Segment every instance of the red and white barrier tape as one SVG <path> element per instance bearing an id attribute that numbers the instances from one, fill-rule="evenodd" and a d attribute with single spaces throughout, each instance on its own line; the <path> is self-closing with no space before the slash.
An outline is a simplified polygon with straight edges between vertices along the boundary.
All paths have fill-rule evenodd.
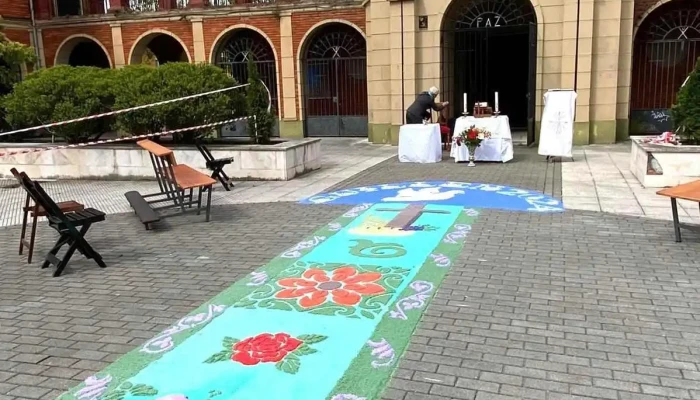
<path id="1" fill-rule="evenodd" d="M 134 107 L 102 113 L 74 119 L 27 128 L 20 129 L 8 132 L 0 133 L 0 137 L 20 133 L 41 129 L 54 127 L 103 117 L 107 116 L 120 114 L 141 109 L 187 100 L 212 94 L 224 92 L 247 86 L 250 84 L 244 84 L 211 91 L 183 97 Z"/>
<path id="2" fill-rule="evenodd" d="M 1 153 L 0 152 L 0 157 L 4 157 L 22 154 L 36 153 L 40 152 L 60 149 L 85 147 L 102 144 L 128 141 L 142 139 L 159 136 L 178 133 L 200 129 L 210 128 L 212 127 L 229 124 L 234 122 L 248 119 L 250 117 L 247 116 L 238 118 L 226 120 L 219 122 L 212 123 L 191 127 L 177 129 L 173 130 L 154 133 L 121 138 L 74 144 L 56 146 L 46 147 Z"/>

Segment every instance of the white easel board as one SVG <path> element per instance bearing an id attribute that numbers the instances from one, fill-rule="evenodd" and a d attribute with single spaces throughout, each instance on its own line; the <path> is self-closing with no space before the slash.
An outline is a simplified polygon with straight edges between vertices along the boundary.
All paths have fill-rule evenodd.
<path id="1" fill-rule="evenodd" d="M 577 94 L 574 90 L 566 89 L 554 89 L 547 91 L 544 96 L 544 109 L 541 124 L 538 153 L 545 156 L 572 158 L 573 133 L 573 126 L 576 107 L 576 100 Z"/>

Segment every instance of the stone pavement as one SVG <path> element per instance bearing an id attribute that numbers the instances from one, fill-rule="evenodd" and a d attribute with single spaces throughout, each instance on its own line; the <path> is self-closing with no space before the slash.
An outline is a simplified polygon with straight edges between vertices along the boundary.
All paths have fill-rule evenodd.
<path id="1" fill-rule="evenodd" d="M 684 243 L 674 243 L 671 225 L 667 221 L 581 210 L 552 214 L 514 213 L 485 209 L 473 227 L 462 252 L 428 309 L 383 398 L 410 400 L 467 399 L 487 400 L 506 399 L 700 399 L 700 286 L 699 235 L 684 232 Z M 177 319 L 348 208 L 279 202 L 271 203 L 225 205 L 214 208 L 212 222 L 204 224 L 202 215 L 169 219 L 166 229 L 147 232 L 132 214 L 109 215 L 108 221 L 94 226 L 88 238 L 109 265 L 103 270 L 77 256 L 62 278 L 54 278 L 16 254 L 17 225 L 0 229 L 0 399 L 51 399 L 174 323 Z M 447 161 L 436 165 L 405 165 L 389 159 L 339 184 L 337 188 L 391 182 L 429 179 L 498 183 L 556 194 L 561 191 L 560 163 L 547 164 L 530 149 L 518 148 L 513 164 L 481 164 L 473 169 Z M 38 252 L 47 250 L 54 235 L 40 227 Z"/>
<path id="2" fill-rule="evenodd" d="M 670 199 L 656 195 L 658 188 L 644 188 L 630 171 L 630 142 L 611 145 L 598 145 L 575 148 L 573 154 L 574 162 L 565 160 L 561 163 L 563 178 L 563 200 L 566 208 L 583 210 L 600 211 L 616 214 L 642 216 L 650 218 L 672 220 Z M 697 203 L 679 200 L 679 216 L 682 221 L 693 223 L 700 223 L 700 214 Z"/>
<path id="3" fill-rule="evenodd" d="M 322 191 L 331 186 L 395 155 L 396 147 L 369 144 L 367 140 L 360 140 L 356 138 L 323 138 L 322 143 L 322 169 L 309 173 L 290 181 L 251 181 L 237 182 L 235 188 L 228 193 L 220 185 L 216 186 L 212 196 L 212 204 L 217 205 L 287 201 L 296 201 Z M 91 181 L 65 180 L 59 181 L 42 182 L 42 186 L 53 196 L 55 201 L 74 200 L 103 211 L 109 214 L 131 212 L 131 208 L 124 196 L 125 191 L 136 190 L 143 194 L 159 192 L 156 181 Z M 0 226 L 7 226 L 21 223 L 21 211 L 26 195 L 13 179 L 0 180 Z"/>

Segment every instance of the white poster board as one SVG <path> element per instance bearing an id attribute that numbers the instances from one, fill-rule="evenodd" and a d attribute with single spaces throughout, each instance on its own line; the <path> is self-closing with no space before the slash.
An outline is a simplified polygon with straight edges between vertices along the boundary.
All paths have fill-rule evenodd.
<path id="1" fill-rule="evenodd" d="M 575 91 L 569 90 L 555 89 L 557 90 L 549 90 L 544 96 L 544 110 L 542 118 L 538 152 L 540 155 L 556 157 L 572 158 L 573 132 L 573 127 L 577 95 Z"/>

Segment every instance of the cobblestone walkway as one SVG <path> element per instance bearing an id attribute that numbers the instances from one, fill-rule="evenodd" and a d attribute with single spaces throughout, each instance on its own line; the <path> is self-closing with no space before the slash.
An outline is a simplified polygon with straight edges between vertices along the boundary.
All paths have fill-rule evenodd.
<path id="1" fill-rule="evenodd" d="M 383 398 L 408 400 L 487 399 L 700 399 L 700 286 L 699 235 L 684 232 L 684 243 L 674 243 L 671 226 L 667 221 L 586 211 L 570 211 L 554 214 L 512 213 L 486 209 L 473 226 L 463 251 L 427 310 Z M 130 214 L 109 215 L 107 222 L 96 225 L 88 237 L 109 266 L 103 270 L 77 256 L 61 278 L 50 278 L 51 273 L 17 255 L 18 226 L 0 229 L 0 399 L 51 399 L 174 323 L 180 317 L 350 207 L 305 206 L 287 202 L 215 206 L 210 224 L 195 215 L 169 219 L 167 229 L 149 232 Z M 481 164 L 472 169 L 449 162 L 433 165 L 405 165 L 389 159 L 341 183 L 336 188 L 413 180 L 447 180 L 506 184 L 561 195 L 560 165 L 545 163 L 530 150 L 522 149 L 511 164 Z M 46 251 L 55 235 L 41 226 L 37 253 Z"/>

